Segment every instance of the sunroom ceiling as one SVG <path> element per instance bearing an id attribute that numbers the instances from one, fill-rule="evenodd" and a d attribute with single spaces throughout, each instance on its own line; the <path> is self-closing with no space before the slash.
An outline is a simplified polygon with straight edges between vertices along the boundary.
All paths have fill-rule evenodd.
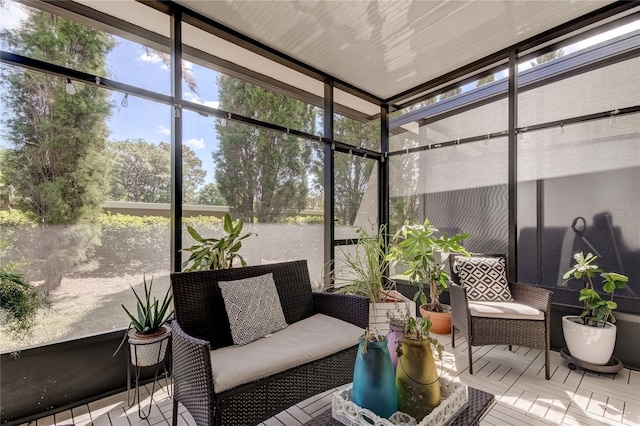
<path id="1" fill-rule="evenodd" d="M 609 0 L 572 1 L 566 0 L 528 1 L 494 0 L 416 0 L 344 1 L 328 0 L 175 0 L 180 4 L 307 65 L 384 100 L 492 54 L 613 2 Z M 217 35 L 209 33 L 186 23 L 183 27 L 183 43 L 251 71 L 258 73 L 321 99 L 324 95 L 323 82 L 298 70 L 232 43 Z M 168 37 L 169 28 L 167 15 L 146 6 L 142 2 L 117 0 L 73 0 L 86 6 Z M 368 116 L 377 115 L 380 111 L 377 101 L 361 99 L 346 91 L 335 89 L 334 102 Z"/>
<path id="2" fill-rule="evenodd" d="M 258 0 L 254 1 L 178 0 L 178 3 L 290 56 L 381 98 L 386 99 L 493 53 L 604 6 L 612 1 L 463 1 L 455 0 L 433 1 L 394 1 Z"/>

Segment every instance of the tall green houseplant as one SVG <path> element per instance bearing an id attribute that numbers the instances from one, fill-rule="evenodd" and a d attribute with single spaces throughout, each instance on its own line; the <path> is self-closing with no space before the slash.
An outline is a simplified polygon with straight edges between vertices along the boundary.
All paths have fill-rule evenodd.
<path id="1" fill-rule="evenodd" d="M 238 253 L 242 247 L 242 241 L 252 235 L 257 235 L 252 233 L 242 233 L 244 223 L 242 219 L 239 219 L 234 222 L 227 212 L 223 219 L 223 228 L 226 235 L 220 238 L 206 238 L 201 236 L 193 227 L 187 226 L 188 232 L 197 243 L 182 250 L 191 253 L 190 257 L 184 262 L 183 267 L 184 271 L 194 271 L 214 269 L 228 269 L 233 267 L 234 260 L 239 260 L 242 266 L 246 266 L 246 260 Z"/>
<path id="2" fill-rule="evenodd" d="M 469 237 L 468 233 L 459 233 L 449 237 L 445 232 L 442 236 L 436 236 L 438 229 L 426 219 L 422 225 L 405 225 L 393 236 L 393 243 L 388 258 L 395 265 L 405 265 L 404 274 L 408 276 L 408 281 L 418 288 L 413 300 L 420 300 L 420 304 L 427 305 L 428 310 L 436 312 L 445 312 L 440 302 L 439 297 L 443 290 L 447 288 L 450 277 L 444 269 L 445 263 L 450 253 L 471 254 L 462 246 L 462 241 Z M 425 292 L 425 282 L 428 288 L 429 296 L 429 302 Z"/>

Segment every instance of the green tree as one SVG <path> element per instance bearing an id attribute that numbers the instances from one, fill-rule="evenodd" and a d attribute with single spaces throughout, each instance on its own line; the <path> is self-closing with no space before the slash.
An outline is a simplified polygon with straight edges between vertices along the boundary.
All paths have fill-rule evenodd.
<path id="1" fill-rule="evenodd" d="M 533 67 L 537 66 L 564 56 L 564 49 L 557 49 L 559 50 L 552 51 L 540 56 L 535 58 L 534 60 L 530 61 L 531 66 Z"/>
<path id="2" fill-rule="evenodd" d="M 335 218 L 338 224 L 353 225 L 369 182 L 373 167 L 377 163 L 373 160 L 354 155 L 335 153 L 334 173 Z M 334 123 L 334 139 L 358 147 L 378 150 L 380 142 L 380 128 L 378 120 L 371 122 L 365 123 L 341 116 L 336 116 Z"/>
<path id="3" fill-rule="evenodd" d="M 12 183 L 21 199 L 24 207 L 35 214 L 43 232 L 53 231 L 48 225 L 65 225 L 64 230 L 45 238 L 37 238 L 33 245 L 40 250 L 46 292 L 59 285 L 63 274 L 75 263 L 84 259 L 98 236 L 91 227 L 79 226 L 92 223 L 98 215 L 106 186 L 106 165 L 105 146 L 107 131 L 105 123 L 111 111 L 107 93 L 94 85 L 75 84 L 76 93 L 72 95 L 65 93 L 65 81 L 27 70 L 7 68 L 4 74 L 5 93 L 3 101 L 7 112 L 6 125 L 6 136 L 13 146 L 2 166 L 6 179 Z M 105 33 L 41 11 L 32 10 L 22 24 L 13 30 L 2 32 L 3 43 L 13 52 L 47 62 L 55 63 L 99 75 L 107 75 L 105 57 L 114 45 L 113 39 Z"/>
<path id="4" fill-rule="evenodd" d="M 216 165 L 216 179 L 220 192 L 231 208 L 232 216 L 248 222 L 258 221 L 262 223 L 277 222 L 290 212 L 305 208 L 308 189 L 308 170 L 311 159 L 311 147 L 294 136 L 286 137 L 281 133 L 230 122 L 223 125 L 219 120 L 216 126 L 220 148 L 212 154 Z M 218 79 L 220 108 L 253 118 L 313 133 L 315 120 L 314 109 L 303 102 L 274 93 L 234 78 L 222 75 Z"/>
<path id="5" fill-rule="evenodd" d="M 153 144 L 141 139 L 128 140 L 108 143 L 111 161 L 110 186 L 111 190 L 110 196 L 113 200 L 122 201 L 162 203 L 169 203 L 171 196 L 171 144 L 164 142 Z M 191 148 L 183 145 L 183 199 L 185 203 L 191 203 L 197 200 L 197 188 L 203 184 L 206 173 L 202 167 L 202 162 Z"/>
<path id="6" fill-rule="evenodd" d="M 222 195 L 217 184 L 213 182 L 211 182 L 204 185 L 198 192 L 197 203 L 201 205 L 205 205 L 226 206 L 227 204 L 226 199 Z"/>
<path id="7" fill-rule="evenodd" d="M 492 82 L 495 81 L 495 74 L 491 74 L 491 75 L 486 76 L 476 81 L 476 87 L 479 87 Z"/>

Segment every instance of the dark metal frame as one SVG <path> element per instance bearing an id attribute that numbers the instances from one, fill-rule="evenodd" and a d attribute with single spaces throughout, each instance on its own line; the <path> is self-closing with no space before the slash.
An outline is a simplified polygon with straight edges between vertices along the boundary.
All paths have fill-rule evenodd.
<path id="1" fill-rule="evenodd" d="M 389 224 L 389 183 L 388 156 L 404 154 L 408 151 L 389 153 L 389 112 L 406 107 L 506 67 L 508 61 L 512 71 L 516 59 L 524 60 L 559 48 L 571 41 L 588 37 L 601 30 L 637 18 L 637 2 L 618 1 L 524 41 L 387 99 L 382 99 L 275 50 L 201 15 L 195 13 L 172 1 L 139 1 L 171 16 L 172 36 L 168 38 L 77 3 L 52 0 L 21 0 L 28 5 L 78 20 L 91 26 L 111 32 L 171 54 L 172 89 L 170 95 L 161 94 L 105 78 L 6 52 L 0 52 L 0 62 L 45 73 L 60 78 L 66 78 L 170 105 L 173 113 L 172 157 L 172 224 L 171 269 L 178 272 L 181 262 L 180 254 L 182 199 L 181 158 L 182 136 L 182 110 L 190 110 L 209 116 L 234 120 L 245 124 L 287 133 L 323 144 L 325 161 L 325 260 L 332 261 L 335 256 L 335 245 L 355 244 L 353 239 L 335 240 L 334 225 L 334 151 L 369 157 L 379 162 L 379 198 L 378 219 L 380 224 Z M 181 92 L 181 59 L 187 57 L 197 62 L 209 64 L 215 69 L 315 105 L 325 105 L 325 119 L 323 136 L 313 135 L 221 110 L 185 101 Z M 467 104 L 454 106 L 455 98 L 445 101 L 448 110 L 431 116 L 431 121 L 510 96 L 509 127 L 506 131 L 492 134 L 489 138 L 509 136 L 509 246 L 510 264 L 515 265 L 517 220 L 516 211 L 517 184 L 516 177 L 516 138 L 519 133 L 609 117 L 614 112 L 610 111 L 522 128 L 516 128 L 516 89 L 521 91 L 640 55 L 640 49 L 636 47 L 606 58 L 597 58 L 590 62 L 527 84 L 521 75 L 521 87 L 514 80 L 497 93 Z M 189 23 L 325 83 L 325 95 L 322 99 L 278 81 L 182 44 L 180 30 L 182 21 Z M 372 151 L 334 140 L 333 124 L 334 112 L 360 120 L 368 117 L 332 102 L 334 87 L 380 106 L 381 134 L 381 152 Z M 104 352 L 122 337 L 107 333 L 93 339 L 111 339 L 100 348 L 90 344 L 85 351 Z M 543 230 L 543 209 L 544 182 L 537 184 L 538 211 L 537 226 Z M 484 140 L 487 135 L 446 142 L 440 146 Z M 618 16 L 622 18 L 572 36 L 577 32 L 600 21 L 609 20 Z M 53 413 L 69 403 L 59 398 L 49 402 Z M 640 105 L 619 110 L 616 115 L 640 113 Z M 538 274 L 541 270 L 542 233 L 538 237 Z M 56 344 L 41 348 L 35 348 L 28 352 L 53 351 Z M 109 358 L 110 368 L 117 364 L 124 368 L 121 358 Z M 621 310 L 630 309 L 631 303 L 619 299 Z M 78 357 L 78 344 L 66 342 L 74 347 L 71 355 Z M 24 419 L 12 420 L 8 424 L 23 423 Z M 104 389 L 117 386 L 106 382 Z M 408 152 L 415 152 L 428 148 L 422 147 Z M 27 400 L 30 396 L 20 393 Z"/>
<path id="2" fill-rule="evenodd" d="M 172 91 L 168 96 L 104 78 L 6 52 L 0 52 L 0 61 L 64 78 L 91 83 L 95 82 L 103 87 L 171 105 L 173 113 L 172 157 L 172 224 L 171 271 L 180 270 L 182 176 L 181 151 L 182 110 L 187 109 L 213 117 L 229 119 L 251 125 L 288 133 L 324 144 L 325 171 L 325 261 L 328 265 L 335 257 L 334 246 L 352 242 L 352 240 L 336 241 L 334 231 L 334 200 L 333 193 L 334 151 L 369 157 L 379 162 L 379 197 L 378 220 L 381 225 L 388 224 L 388 156 L 421 151 L 432 147 L 421 147 L 389 153 L 389 112 L 415 103 L 494 72 L 508 64 L 511 71 L 506 91 L 497 84 L 494 94 L 448 110 L 430 117 L 429 122 L 508 96 L 509 102 L 509 127 L 506 131 L 436 144 L 435 148 L 505 136 L 509 137 L 509 256 L 516 260 L 517 138 L 518 133 L 608 117 L 615 112 L 604 112 L 521 128 L 516 127 L 517 90 L 527 90 L 553 81 L 640 55 L 640 48 L 636 47 L 606 58 L 573 67 L 560 75 L 556 72 L 522 86 L 517 85 L 517 73 L 513 72 L 518 59 L 527 59 L 565 46 L 570 42 L 591 36 L 602 29 L 638 18 L 639 12 L 632 12 L 638 5 L 634 2 L 618 1 L 521 42 L 385 100 L 274 49 L 241 33 L 170 0 L 164 1 L 136 0 L 171 16 L 171 37 L 167 38 L 145 29 L 76 3 L 50 0 L 22 0 L 28 5 L 76 19 L 146 43 L 171 53 Z M 214 108 L 184 101 L 181 92 L 181 61 L 184 56 L 193 57 L 234 75 L 244 75 L 250 72 L 249 80 L 281 91 L 297 98 L 305 98 L 305 95 L 285 84 L 182 44 L 181 29 L 182 22 L 193 25 L 251 51 L 324 82 L 325 86 L 324 107 L 324 135 L 320 137 Z M 361 148 L 333 140 L 333 114 L 337 107 L 332 100 L 334 87 L 381 106 L 381 152 Z M 602 20 L 612 20 L 598 28 L 591 28 L 575 36 L 571 35 Z M 620 115 L 640 112 L 640 106 L 615 111 Z"/>

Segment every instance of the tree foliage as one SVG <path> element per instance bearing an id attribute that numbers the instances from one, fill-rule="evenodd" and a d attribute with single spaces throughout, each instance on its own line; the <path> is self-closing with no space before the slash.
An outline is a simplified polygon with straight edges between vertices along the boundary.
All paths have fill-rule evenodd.
<path id="1" fill-rule="evenodd" d="M 7 97 L 3 100 L 11 115 L 5 120 L 8 140 L 13 143 L 14 149 L 9 152 L 3 166 L 4 173 L 30 210 L 34 212 L 42 223 L 71 224 L 93 218 L 102 201 L 106 170 L 104 150 L 107 131 L 105 122 L 111 111 L 106 92 L 94 86 L 75 84 L 76 94 L 72 96 L 65 93 L 65 81 L 27 70 L 9 69 L 5 77 Z M 54 63 L 63 63 L 67 66 L 102 75 L 106 73 L 105 56 L 114 44 L 110 37 L 101 32 L 40 11 L 32 11 L 24 24 L 12 32 L 3 32 L 2 37 L 15 53 Z"/>
<path id="2" fill-rule="evenodd" d="M 227 202 L 220 192 L 219 187 L 216 182 L 211 182 L 204 185 L 198 192 L 197 200 L 197 204 L 201 205 L 205 205 L 226 206 Z"/>
<path id="3" fill-rule="evenodd" d="M 5 96 L 3 100 L 7 113 L 5 121 L 7 138 L 13 145 L 2 164 L 4 177 L 12 183 L 25 208 L 34 213 L 41 226 L 87 224 L 93 222 L 99 213 L 106 186 L 107 163 L 105 153 L 105 144 L 107 135 L 106 120 L 110 113 L 110 105 L 105 91 L 94 85 L 75 83 L 75 94 L 71 95 L 65 92 L 65 81 L 24 69 L 7 68 L 4 74 Z M 107 74 L 105 60 L 107 53 L 115 46 L 112 37 L 99 31 L 41 11 L 31 10 L 27 18 L 16 29 L 2 32 L 3 43 L 14 53 L 102 76 Z M 41 251 L 41 268 L 45 281 L 45 290 L 49 291 L 60 283 L 63 274 L 73 263 L 84 260 L 91 246 L 97 243 L 97 236 L 90 227 L 70 228 L 63 238 L 33 242 Z"/>
<path id="4" fill-rule="evenodd" d="M 219 121 L 216 126 L 220 146 L 212 155 L 216 164 L 216 179 L 220 192 L 231 208 L 232 215 L 247 222 L 257 221 L 263 223 L 280 221 L 289 213 L 305 208 L 308 186 L 308 170 L 311 160 L 311 147 L 293 136 L 286 137 L 281 133 L 230 122 L 224 125 Z M 303 102 L 274 93 L 234 78 L 222 75 L 218 79 L 220 108 L 260 120 L 313 133 L 315 118 L 314 109 Z"/>
<path id="5" fill-rule="evenodd" d="M 110 186 L 110 196 L 113 200 L 122 201 L 162 203 L 169 203 L 171 198 L 171 144 L 164 142 L 153 144 L 141 139 L 128 140 L 113 142 L 108 144 L 111 161 Z M 190 147 L 183 145 L 183 203 L 194 203 L 198 197 L 198 188 L 203 184 L 206 173 L 202 166 L 202 162 Z"/>
<path id="6" fill-rule="evenodd" d="M 364 194 L 368 187 L 370 178 L 374 166 L 377 162 L 360 156 L 336 153 L 335 157 L 334 174 L 335 217 L 338 224 L 353 225 L 360 207 Z M 378 151 L 380 143 L 380 133 L 379 120 L 368 123 L 363 123 L 339 115 L 334 122 L 334 135 L 335 139 L 348 144 Z M 377 185 L 373 190 L 377 194 Z"/>

